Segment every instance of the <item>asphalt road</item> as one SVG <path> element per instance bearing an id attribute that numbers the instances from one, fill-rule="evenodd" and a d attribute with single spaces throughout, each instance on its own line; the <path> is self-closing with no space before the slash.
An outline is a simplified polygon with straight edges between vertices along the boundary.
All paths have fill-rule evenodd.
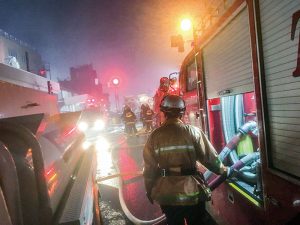
<path id="1" fill-rule="evenodd" d="M 98 143 L 97 156 L 98 165 L 97 172 L 97 176 L 101 198 L 100 199 L 100 207 L 102 219 L 104 225 L 125 225 L 140 224 L 144 221 L 154 221 L 162 216 L 159 206 L 150 204 L 145 195 L 145 191 L 141 172 L 143 165 L 142 150 L 149 134 L 144 133 L 141 126 L 137 126 L 140 135 L 128 137 L 124 134 L 122 125 L 114 125 L 116 126 L 111 126 L 103 132 L 89 132 L 88 140 L 95 143 Z M 207 225 L 216 225 L 208 215 L 206 222 Z"/>
<path id="2" fill-rule="evenodd" d="M 135 224 L 130 221 L 140 222 L 152 220 L 163 215 L 158 205 L 151 205 L 148 201 L 145 195 L 145 190 L 141 173 L 143 165 L 142 152 L 147 137 L 142 128 L 138 125 L 139 135 L 137 136 L 127 137 L 123 131 L 123 125 L 118 126 L 114 126 L 113 129 L 107 129 L 106 132 L 89 135 L 89 140 L 95 142 L 100 139 L 104 139 L 109 144 L 109 148 L 102 148 L 98 149 L 98 164 L 97 177 L 99 181 L 99 186 L 101 197 L 100 203 L 102 218 L 104 224 Z M 120 176 L 113 177 L 117 174 L 123 174 Z M 142 205 L 146 207 L 141 207 Z"/>

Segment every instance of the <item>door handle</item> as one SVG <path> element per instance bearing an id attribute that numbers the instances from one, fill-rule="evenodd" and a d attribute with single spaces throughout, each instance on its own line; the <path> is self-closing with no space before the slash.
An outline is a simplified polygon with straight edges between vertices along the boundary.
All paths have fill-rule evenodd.
<path id="1" fill-rule="evenodd" d="M 30 102 L 25 105 L 21 106 L 21 108 L 25 109 L 33 107 L 39 106 L 41 105 L 35 102 Z"/>

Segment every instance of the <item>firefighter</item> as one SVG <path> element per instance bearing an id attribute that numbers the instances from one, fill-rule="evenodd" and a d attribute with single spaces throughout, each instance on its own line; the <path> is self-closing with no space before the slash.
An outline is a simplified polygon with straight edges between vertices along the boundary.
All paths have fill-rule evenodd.
<path id="1" fill-rule="evenodd" d="M 158 89 L 155 94 L 154 99 L 154 110 L 156 114 L 155 122 L 155 126 L 157 127 L 161 125 L 163 122 L 164 121 L 163 114 L 164 113 L 160 112 L 159 107 L 161 101 L 167 94 L 168 96 L 169 86 L 169 78 L 167 77 L 161 77 L 160 80 L 160 84 Z"/>
<path id="2" fill-rule="evenodd" d="M 145 104 L 145 109 L 144 120 L 146 128 L 146 130 L 144 131 L 149 132 L 153 130 L 153 119 L 154 113 L 153 111 L 148 104 Z"/>
<path id="3" fill-rule="evenodd" d="M 147 197 L 152 204 L 154 200 L 160 205 L 163 212 L 166 216 L 168 225 L 185 224 L 185 220 L 188 225 L 201 224 L 200 222 L 206 214 L 205 208 L 206 192 L 201 187 L 195 178 L 199 172 L 196 167 L 199 162 L 215 173 L 223 175 L 227 177 L 231 174 L 231 169 L 223 165 L 218 156 L 214 148 L 205 135 L 199 128 L 190 125 L 186 125 L 180 120 L 186 109 L 185 104 L 182 98 L 176 95 L 167 95 L 162 100 L 160 104 L 160 110 L 164 113 L 166 120 L 162 125 L 151 133 L 143 150 L 144 165 L 144 169 L 143 173 Z"/>
<path id="4" fill-rule="evenodd" d="M 141 104 L 140 115 L 140 119 L 143 125 L 143 129 L 144 128 L 146 127 L 145 120 L 146 108 L 145 104 Z"/>
<path id="5" fill-rule="evenodd" d="M 136 116 L 129 106 L 127 105 L 125 105 L 123 111 L 122 116 L 121 116 L 123 121 L 125 125 L 125 133 L 129 135 L 133 135 L 133 134 L 137 135 L 137 131 L 135 123 L 136 123 Z"/>

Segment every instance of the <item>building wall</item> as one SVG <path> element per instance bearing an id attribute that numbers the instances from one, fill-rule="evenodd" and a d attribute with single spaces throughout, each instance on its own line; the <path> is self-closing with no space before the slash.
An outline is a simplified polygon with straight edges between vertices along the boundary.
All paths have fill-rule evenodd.
<path id="1" fill-rule="evenodd" d="M 95 79 L 98 79 L 97 73 L 94 69 L 92 65 L 93 64 L 85 64 L 87 65 L 83 65 L 76 67 L 74 67 L 70 68 L 70 73 L 71 79 L 69 84 L 70 84 L 72 89 L 76 91 L 76 93 L 82 94 L 86 94 L 86 93 L 93 96 L 97 98 L 101 98 L 102 92 L 102 86 L 100 83 L 96 83 Z"/>
<path id="2" fill-rule="evenodd" d="M 43 77 L 37 75 L 23 70 L 22 69 L 18 69 L 11 66 L 0 63 L 0 81 L 3 81 L 21 86 L 39 90 L 44 92 L 48 92 L 48 86 L 47 79 Z M 56 94 L 60 92 L 60 88 L 59 83 L 52 81 L 51 80 L 52 91 L 55 95 Z"/>
<path id="3" fill-rule="evenodd" d="M 91 104 L 94 104 L 102 108 L 108 109 L 109 107 L 108 95 L 104 93 L 103 94 L 102 85 L 99 81 L 98 76 L 96 71 L 91 64 L 87 64 L 79 66 L 70 68 L 70 80 L 64 80 L 59 82 L 62 90 L 68 90 L 69 92 L 74 94 L 73 97 L 77 95 L 79 96 L 88 95 L 95 102 L 91 102 Z M 65 106 L 74 105 L 78 99 L 72 98 L 74 103 L 70 104 L 68 97 L 61 96 L 64 100 L 65 105 L 63 106 L 62 110 L 66 111 L 70 109 Z M 90 104 L 87 101 L 86 104 Z M 78 109 L 77 105 L 75 108 Z"/>
<path id="4" fill-rule="evenodd" d="M 0 62 L 4 62 L 5 56 L 4 48 L 4 44 L 2 40 L 4 38 L 0 36 Z"/>
<path id="5" fill-rule="evenodd" d="M 41 56 L 32 48 L 27 44 L 17 39 L 5 32 L 0 30 L 0 62 L 4 64 L 7 57 L 12 56 L 16 57 L 21 69 L 25 70 L 32 73 L 39 74 L 39 70 L 43 67 L 43 64 Z M 26 60 L 26 51 L 28 56 Z M 27 67 L 27 63 L 28 61 L 28 65 Z"/>

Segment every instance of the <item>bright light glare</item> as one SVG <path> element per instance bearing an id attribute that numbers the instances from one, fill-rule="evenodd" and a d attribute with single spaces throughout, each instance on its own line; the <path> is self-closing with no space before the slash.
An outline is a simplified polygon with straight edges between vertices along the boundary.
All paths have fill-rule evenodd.
<path id="1" fill-rule="evenodd" d="M 139 100 L 141 102 L 146 102 L 147 100 L 147 96 L 141 96 Z"/>
<path id="2" fill-rule="evenodd" d="M 195 114 L 191 112 L 190 111 L 189 116 L 190 120 L 194 120 L 195 118 Z"/>
<path id="3" fill-rule="evenodd" d="M 107 151 L 109 149 L 110 145 L 109 142 L 104 138 L 103 137 L 99 138 L 96 142 L 96 146 L 95 144 L 96 147 L 96 149 L 98 152 Z"/>
<path id="4" fill-rule="evenodd" d="M 192 25 L 192 23 L 190 19 L 183 19 L 181 22 L 181 28 L 183 31 L 187 31 L 191 29 Z"/>
<path id="5" fill-rule="evenodd" d="M 82 143 L 82 147 L 85 151 L 86 150 L 91 146 L 91 142 L 87 141 L 85 141 Z"/>
<path id="6" fill-rule="evenodd" d="M 88 124 L 85 122 L 80 122 L 77 127 L 79 127 L 77 128 L 81 131 L 86 131 L 88 128 Z"/>
<path id="7" fill-rule="evenodd" d="M 115 78 L 112 80 L 112 81 L 114 85 L 118 85 L 119 83 L 119 79 Z"/>
<path id="8" fill-rule="evenodd" d="M 103 130 L 105 126 L 105 125 L 104 121 L 99 119 L 100 120 L 96 120 L 94 124 L 94 128 L 98 130 Z"/>
<path id="9" fill-rule="evenodd" d="M 111 172 L 111 168 L 113 164 L 112 161 L 111 151 L 110 153 L 108 150 L 109 149 L 103 149 L 105 148 L 101 147 L 103 144 L 103 140 L 98 142 L 97 142 L 96 146 L 97 154 L 97 175 L 102 176 L 106 176 Z M 101 141 L 102 143 L 102 144 L 100 143 Z M 108 181 L 106 182 L 111 182 L 109 181 Z M 104 145 L 106 145 L 105 143 Z"/>

